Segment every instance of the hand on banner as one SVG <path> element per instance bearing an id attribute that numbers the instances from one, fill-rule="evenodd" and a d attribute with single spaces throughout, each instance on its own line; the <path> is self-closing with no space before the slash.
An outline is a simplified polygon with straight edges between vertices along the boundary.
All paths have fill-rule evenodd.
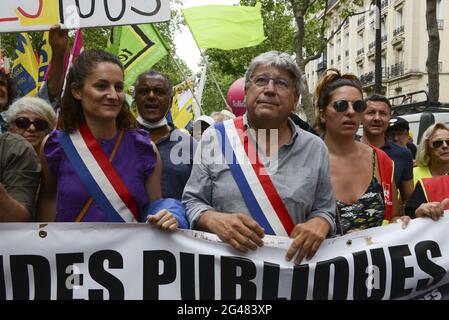
<path id="1" fill-rule="evenodd" d="M 197 223 L 200 228 L 216 234 L 221 240 L 227 243 L 240 252 L 245 253 L 249 250 L 256 250 L 258 246 L 261 247 L 263 246 L 264 229 L 250 216 L 242 213 L 224 213 L 213 211 L 206 211 L 200 218 Z"/>
<path id="2" fill-rule="evenodd" d="M 304 223 L 297 224 L 289 237 L 294 239 L 287 252 L 286 259 L 289 262 L 296 254 L 299 250 L 299 253 L 295 261 L 295 264 L 299 265 L 306 256 L 309 261 L 313 257 L 326 237 L 330 230 L 331 226 L 324 218 L 316 217 Z"/>
<path id="3" fill-rule="evenodd" d="M 445 207 L 446 208 L 449 204 L 449 198 L 446 198 L 440 202 L 430 202 L 421 204 L 415 212 L 416 217 L 429 217 L 433 220 L 436 221 L 440 219 L 444 214 Z"/>
<path id="4" fill-rule="evenodd" d="M 173 231 L 177 229 L 178 227 L 178 223 L 176 218 L 174 214 L 165 209 L 163 209 L 153 215 L 148 215 L 147 220 L 149 224 L 155 225 L 161 229 L 167 231 Z"/>
<path id="5" fill-rule="evenodd" d="M 402 222 L 402 226 L 401 224 L 402 229 L 405 229 L 410 221 L 412 219 L 408 216 L 396 216 L 391 219 L 391 223 L 397 223 Z"/>

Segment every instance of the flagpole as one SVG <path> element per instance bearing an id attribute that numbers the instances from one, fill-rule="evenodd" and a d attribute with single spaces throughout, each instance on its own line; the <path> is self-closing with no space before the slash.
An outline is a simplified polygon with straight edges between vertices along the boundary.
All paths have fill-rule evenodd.
<path id="1" fill-rule="evenodd" d="M 220 95 L 222 98 L 226 108 L 227 109 L 232 112 L 232 110 L 228 104 L 215 77 L 213 72 L 208 63 L 207 60 L 202 51 L 201 48 L 198 47 L 199 49 L 201 55 L 205 62 L 205 64 L 210 71 L 211 75 L 212 75 L 212 79 L 216 86 Z M 197 43 L 197 47 L 198 45 Z"/>

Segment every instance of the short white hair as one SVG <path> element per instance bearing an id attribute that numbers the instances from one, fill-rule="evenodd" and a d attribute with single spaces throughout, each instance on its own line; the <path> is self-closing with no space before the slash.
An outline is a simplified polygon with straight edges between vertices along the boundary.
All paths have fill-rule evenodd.
<path id="1" fill-rule="evenodd" d="M 9 124 L 15 121 L 19 114 L 25 112 L 31 112 L 36 114 L 40 118 L 48 122 L 49 124 L 49 128 L 52 129 L 56 126 L 56 114 L 54 110 L 50 104 L 46 100 L 36 97 L 23 97 L 16 100 L 9 108 L 6 113 L 6 118 Z"/>

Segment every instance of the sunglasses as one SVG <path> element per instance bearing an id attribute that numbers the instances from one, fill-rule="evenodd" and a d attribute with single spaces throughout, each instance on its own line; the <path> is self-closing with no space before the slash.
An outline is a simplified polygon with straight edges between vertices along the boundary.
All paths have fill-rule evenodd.
<path id="1" fill-rule="evenodd" d="M 338 112 L 345 112 L 348 110 L 349 106 L 349 101 L 345 100 L 338 100 L 333 103 L 333 105 L 334 109 Z M 365 101 L 362 100 L 352 101 L 352 106 L 355 112 L 361 113 L 365 111 L 366 107 L 367 106 Z"/>
<path id="2" fill-rule="evenodd" d="M 449 140 L 437 140 L 432 142 L 431 143 L 432 147 L 435 149 L 437 149 L 443 146 L 443 144 L 444 142 L 446 146 L 449 147 Z"/>
<path id="3" fill-rule="evenodd" d="M 41 119 L 37 119 L 33 121 L 27 118 L 23 117 L 18 117 L 20 118 L 15 119 L 14 123 L 17 127 L 21 129 L 26 130 L 33 124 L 35 128 L 36 131 L 43 131 L 48 129 L 49 125 L 47 121 Z"/>

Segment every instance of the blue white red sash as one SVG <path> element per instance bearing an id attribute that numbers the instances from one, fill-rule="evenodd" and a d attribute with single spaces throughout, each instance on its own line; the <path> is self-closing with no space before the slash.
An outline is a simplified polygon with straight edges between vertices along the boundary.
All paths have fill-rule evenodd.
<path id="1" fill-rule="evenodd" d="M 78 130 L 70 134 L 60 131 L 58 137 L 61 144 L 74 169 L 80 178 L 86 188 L 95 201 L 101 208 L 111 222 L 138 222 L 140 216 L 137 203 L 132 195 L 101 148 L 89 129 L 85 122 Z"/>
<path id="2" fill-rule="evenodd" d="M 265 229 L 266 234 L 282 236 L 289 236 L 295 226 L 283 202 L 271 180 L 269 175 L 261 161 L 257 150 L 255 146 L 248 137 L 244 126 L 242 117 L 238 117 L 233 121 L 227 121 L 215 125 L 218 135 L 221 140 L 221 145 L 223 154 L 234 178 L 238 186 L 252 217 Z"/>

